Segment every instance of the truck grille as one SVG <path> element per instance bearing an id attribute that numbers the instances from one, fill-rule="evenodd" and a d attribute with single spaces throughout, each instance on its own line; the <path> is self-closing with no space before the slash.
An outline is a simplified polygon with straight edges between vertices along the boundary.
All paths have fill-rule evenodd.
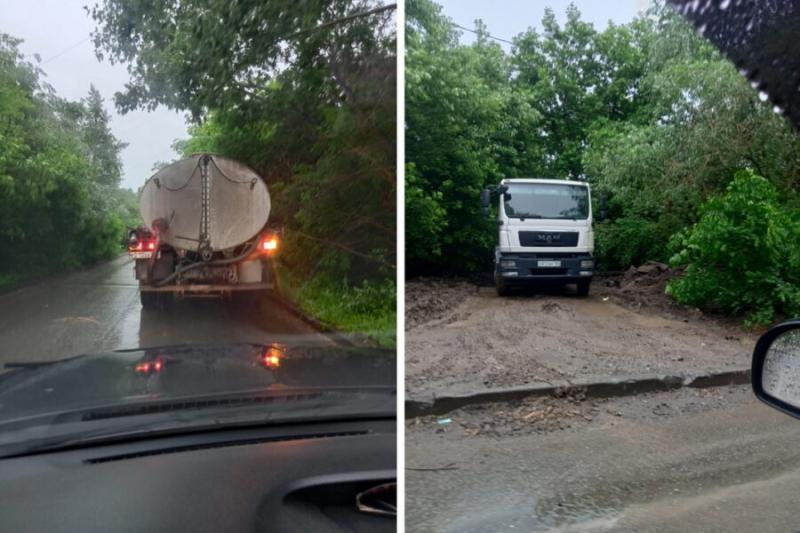
<path id="1" fill-rule="evenodd" d="M 561 247 L 576 246 L 578 242 L 578 232 L 548 232 L 526 231 L 521 231 L 519 234 L 520 245 L 527 247 Z"/>

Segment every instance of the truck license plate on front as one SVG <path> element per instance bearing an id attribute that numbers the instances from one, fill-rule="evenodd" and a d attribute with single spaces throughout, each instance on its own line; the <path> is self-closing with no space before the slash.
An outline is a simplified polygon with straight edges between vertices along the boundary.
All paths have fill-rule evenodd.
<path id="1" fill-rule="evenodd" d="M 153 256 L 152 255 L 153 252 L 149 251 L 141 251 L 137 252 L 130 252 L 130 256 L 134 259 L 149 259 Z"/>
<path id="2" fill-rule="evenodd" d="M 559 267 L 561 266 L 561 262 L 556 260 L 540 260 L 537 262 L 537 266 L 541 268 L 548 268 Z"/>

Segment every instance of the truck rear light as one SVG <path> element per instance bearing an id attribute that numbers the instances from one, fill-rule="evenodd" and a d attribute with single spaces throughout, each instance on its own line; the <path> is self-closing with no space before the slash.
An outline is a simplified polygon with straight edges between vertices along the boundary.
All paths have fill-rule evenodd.
<path id="1" fill-rule="evenodd" d="M 129 252 L 143 251 L 156 251 L 158 244 L 156 239 L 142 239 L 132 243 L 128 247 Z"/>
<path id="2" fill-rule="evenodd" d="M 259 249 L 263 251 L 270 252 L 277 250 L 279 242 L 277 237 L 273 235 L 269 235 L 271 236 L 264 237 L 259 244 Z"/>

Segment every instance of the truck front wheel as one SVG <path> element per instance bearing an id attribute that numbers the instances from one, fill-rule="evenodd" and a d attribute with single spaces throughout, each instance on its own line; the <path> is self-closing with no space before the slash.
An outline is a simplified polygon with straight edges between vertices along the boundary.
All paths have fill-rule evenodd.
<path id="1" fill-rule="evenodd" d="M 581 297 L 585 297 L 589 295 L 590 287 L 590 280 L 582 280 L 577 282 L 577 295 Z"/>
<path id="2" fill-rule="evenodd" d="M 495 284 L 497 295 L 503 297 L 509 295 L 510 291 L 508 286 L 505 282 L 500 276 L 495 276 Z"/>

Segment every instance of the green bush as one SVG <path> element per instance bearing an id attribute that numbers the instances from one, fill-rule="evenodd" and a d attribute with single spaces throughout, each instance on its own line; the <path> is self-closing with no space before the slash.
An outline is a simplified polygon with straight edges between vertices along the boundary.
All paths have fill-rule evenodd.
<path id="1" fill-rule="evenodd" d="M 639 265 L 648 260 L 663 260 L 666 255 L 666 243 L 668 236 L 664 235 L 662 229 L 656 222 L 635 216 L 620 218 L 606 224 L 600 224 L 596 226 L 596 254 L 600 266 L 607 270 L 619 270 L 627 268 L 631 265 Z"/>
<path id="2" fill-rule="evenodd" d="M 669 260 L 673 267 L 686 266 L 683 275 L 669 283 L 666 291 L 679 302 L 707 309 L 745 316 L 747 326 L 769 324 L 779 315 L 800 315 L 800 219 L 797 212 L 781 205 L 775 187 L 764 178 L 749 171 L 738 171 L 724 195 L 711 199 L 702 206 L 700 220 L 691 229 L 677 233 L 670 242 L 670 249 L 677 253 Z"/>

